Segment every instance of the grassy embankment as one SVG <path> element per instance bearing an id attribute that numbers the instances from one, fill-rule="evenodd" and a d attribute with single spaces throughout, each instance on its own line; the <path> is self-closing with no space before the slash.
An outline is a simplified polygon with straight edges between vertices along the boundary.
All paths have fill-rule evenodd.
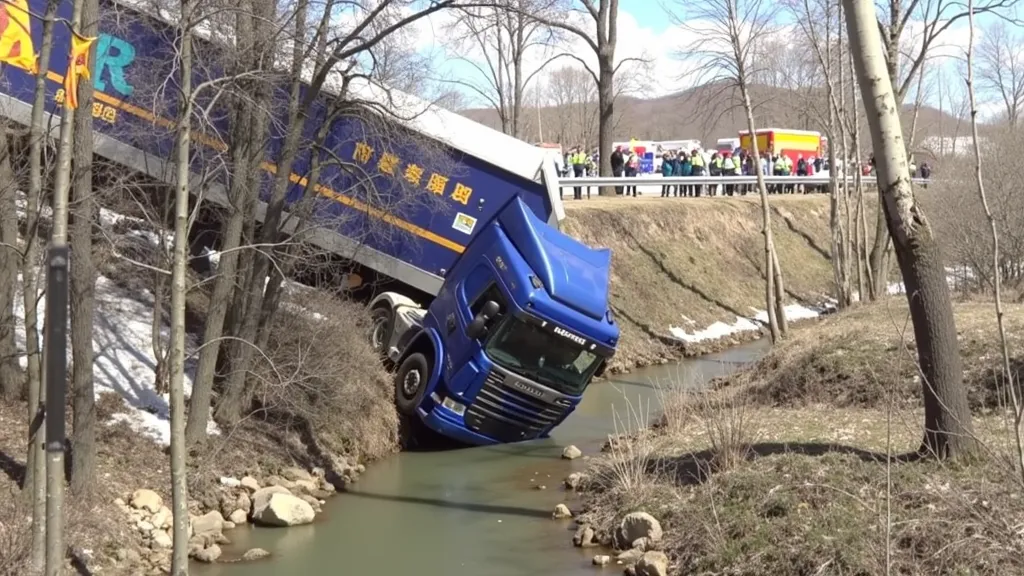
<path id="1" fill-rule="evenodd" d="M 656 428 L 641 428 L 628 438 L 611 442 L 593 466 L 581 522 L 591 523 L 599 534 L 609 534 L 628 511 L 647 511 L 659 519 L 666 533 L 660 544 L 680 574 L 1024 574 L 1024 515 L 1020 503 L 1024 488 L 1019 471 L 1013 469 L 1015 442 L 1006 412 L 999 407 L 1006 397 L 992 304 L 957 303 L 958 332 L 976 433 L 983 446 L 981 459 L 968 464 L 890 459 L 891 455 L 910 454 L 920 446 L 922 411 L 913 340 L 904 299 L 894 298 L 803 326 L 750 369 L 714 384 L 714 391 L 698 396 L 665 391 L 666 414 Z M 1024 305 L 1007 305 L 1006 320 L 1017 377 L 1024 375 Z"/>
<path id="2" fill-rule="evenodd" d="M 684 354 L 700 354 L 731 343 L 742 336 L 729 337 L 723 342 L 705 342 L 683 345 L 670 337 L 670 328 L 674 326 L 693 332 L 719 321 L 734 324 L 739 316 L 748 317 L 765 308 L 763 271 L 764 256 L 761 209 L 757 197 L 693 199 L 597 199 L 580 202 L 567 201 L 566 231 L 589 245 L 613 249 L 611 301 L 623 334 L 612 369 L 619 370 L 652 364 Z M 822 195 L 772 197 L 774 239 L 785 279 L 788 302 L 818 305 L 832 292 L 828 198 Z"/>

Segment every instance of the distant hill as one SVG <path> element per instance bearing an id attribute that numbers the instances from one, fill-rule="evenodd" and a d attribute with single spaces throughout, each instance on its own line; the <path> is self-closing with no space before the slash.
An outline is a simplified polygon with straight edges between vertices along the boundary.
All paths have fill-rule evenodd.
<path id="1" fill-rule="evenodd" d="M 618 99 L 615 106 L 616 123 L 613 140 L 623 141 L 633 137 L 652 140 L 699 139 L 708 147 L 719 138 L 736 137 L 739 131 L 746 129 L 746 119 L 738 92 L 731 88 L 713 84 L 705 85 L 662 97 L 647 99 L 623 96 Z M 755 107 L 755 123 L 760 128 L 771 127 L 821 131 L 822 122 L 818 118 L 827 118 L 826 100 L 822 91 L 817 89 L 801 91 L 765 86 L 754 86 L 751 91 Z M 542 107 L 538 114 L 535 107 L 524 113 L 521 138 L 534 142 L 538 139 L 537 120 L 539 116 L 545 141 L 571 146 L 584 134 L 589 134 L 595 145 L 597 136 L 595 104 L 587 105 L 591 119 L 588 129 L 580 129 L 580 120 L 582 105 Z M 958 120 L 952 115 L 923 105 L 919 111 L 915 142 L 921 142 L 930 137 L 961 137 L 969 134 L 969 120 Z M 464 116 L 500 130 L 500 121 L 496 110 L 476 108 L 458 111 Z M 912 104 L 905 106 L 904 121 L 905 134 L 909 132 L 914 110 Z M 868 142 L 867 127 L 862 111 L 861 133 L 862 142 Z"/>

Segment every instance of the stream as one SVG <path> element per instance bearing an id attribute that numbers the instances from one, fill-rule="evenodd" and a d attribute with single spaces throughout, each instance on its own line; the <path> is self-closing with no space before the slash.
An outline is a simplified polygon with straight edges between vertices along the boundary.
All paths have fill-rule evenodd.
<path id="1" fill-rule="evenodd" d="M 594 575 L 591 559 L 596 551 L 572 548 L 573 523 L 549 518 L 556 504 L 564 502 L 574 509 L 572 496 L 562 489 L 562 480 L 571 472 L 587 468 L 585 459 L 561 460 L 562 448 L 573 443 L 587 455 L 597 455 L 608 434 L 616 432 L 615 420 L 627 421 L 629 407 L 643 406 L 653 422 L 658 413 L 659 386 L 701 387 L 707 380 L 733 372 L 764 354 L 770 345 L 764 339 L 716 354 L 641 369 L 590 385 L 579 408 L 547 439 L 517 444 L 423 452 L 405 452 L 371 466 L 349 490 L 330 499 L 313 525 L 281 529 L 242 527 L 226 532 L 233 544 L 225 548 L 225 557 L 237 557 L 248 548 L 261 547 L 273 553 L 270 560 L 252 563 L 194 565 L 193 573 L 204 576 L 269 576 L 273 574 L 384 574 L 428 576 L 520 576 L 528 574 Z"/>

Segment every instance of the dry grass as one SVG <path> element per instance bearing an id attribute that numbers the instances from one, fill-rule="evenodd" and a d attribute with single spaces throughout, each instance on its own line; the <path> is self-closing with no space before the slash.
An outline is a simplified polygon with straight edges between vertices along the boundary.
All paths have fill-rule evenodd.
<path id="1" fill-rule="evenodd" d="M 811 329 L 795 331 L 792 337 L 777 346 L 750 371 L 727 380 L 723 384 L 739 388 L 760 405 L 789 406 L 826 403 L 835 407 L 879 407 L 885 404 L 886 387 L 895 382 L 895 394 L 899 404 L 910 407 L 919 403 L 921 387 L 916 368 L 916 354 L 906 301 L 902 296 L 856 309 L 844 314 L 824 319 Z M 1000 405 L 1002 377 L 998 335 L 993 326 L 995 320 L 992 303 L 969 302 L 955 304 L 956 317 L 965 381 L 972 408 L 976 411 L 996 408 Z M 1005 311 L 1005 323 L 1014 365 L 1019 376 L 1024 372 L 1024 305 L 1008 304 Z"/>
<path id="2" fill-rule="evenodd" d="M 593 461 L 582 522 L 589 523 L 602 535 L 610 534 L 625 513 L 643 510 L 660 519 L 666 535 L 661 545 L 673 561 L 673 573 L 775 576 L 782 574 L 847 575 L 1024 574 L 1024 510 L 1020 505 L 1024 487 L 1012 464 L 1013 434 L 1001 411 L 987 408 L 975 415 L 975 431 L 984 448 L 982 458 L 967 464 L 918 461 L 909 456 L 920 444 L 923 413 L 913 393 L 913 361 L 899 346 L 899 330 L 885 319 L 900 316 L 902 308 L 893 302 L 846 313 L 795 331 L 792 337 L 749 371 L 731 378 L 732 384 L 707 393 L 681 392 L 664 385 L 665 413 L 655 428 L 610 442 L 606 455 Z M 956 306 L 969 383 L 978 407 L 985 406 L 985 381 L 998 366 L 991 305 L 964 304 Z M 630 470 L 629 483 L 623 482 L 616 470 Z M 1020 319 L 1020 309 L 1006 314 Z M 1020 337 L 1019 323 L 1011 334 Z"/>
<path id="3" fill-rule="evenodd" d="M 738 315 L 749 316 L 764 308 L 763 259 L 760 207 L 757 199 L 747 198 L 630 201 L 616 198 L 569 204 L 564 229 L 589 245 L 609 247 L 613 251 L 611 301 L 623 332 L 613 369 L 652 364 L 679 354 L 679 343 L 669 338 L 672 325 L 692 331 L 719 321 L 734 323 Z M 814 305 L 833 292 L 831 267 L 829 260 L 828 198 L 815 195 L 773 199 L 775 240 L 790 297 Z M 712 343 L 685 346 L 687 355 L 706 352 Z"/>

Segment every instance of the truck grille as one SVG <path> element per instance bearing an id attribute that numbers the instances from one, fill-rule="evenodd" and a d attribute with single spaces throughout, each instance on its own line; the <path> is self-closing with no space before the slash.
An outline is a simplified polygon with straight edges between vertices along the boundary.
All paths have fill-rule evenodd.
<path id="1" fill-rule="evenodd" d="M 503 382 L 504 377 L 500 372 L 492 371 L 487 375 L 484 385 L 467 411 L 465 417 L 466 424 L 471 429 L 501 442 L 514 442 L 534 439 L 540 436 L 543 431 L 561 419 L 565 414 L 567 407 L 553 405 L 505 386 Z"/>

